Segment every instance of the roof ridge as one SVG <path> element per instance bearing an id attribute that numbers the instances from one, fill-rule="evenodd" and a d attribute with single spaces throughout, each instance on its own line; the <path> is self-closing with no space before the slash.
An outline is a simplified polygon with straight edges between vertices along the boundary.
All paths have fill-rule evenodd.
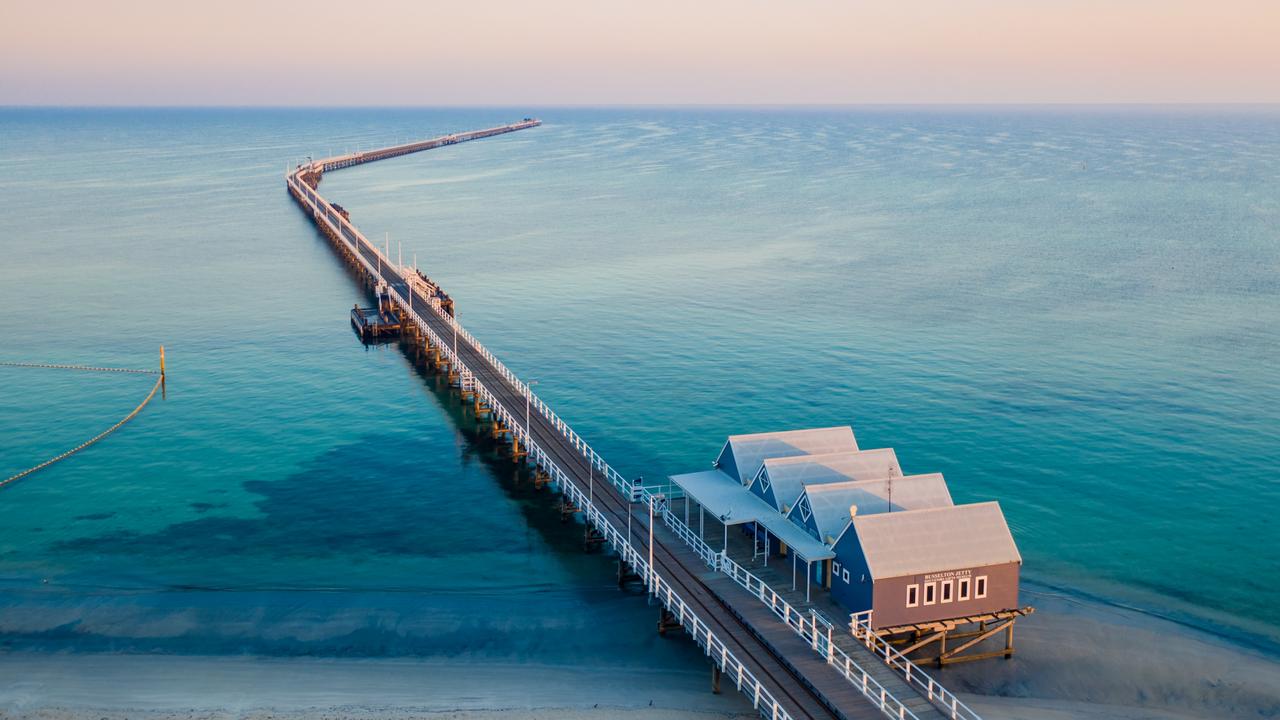
<path id="1" fill-rule="evenodd" d="M 727 436 L 729 441 L 765 436 L 792 435 L 825 431 L 848 429 L 852 434 L 852 429 L 851 425 L 839 425 L 816 428 L 811 428 L 777 431 L 765 431 L 754 433 L 731 435 Z"/>
<path id="2" fill-rule="evenodd" d="M 999 510 L 999 502 L 994 500 L 971 503 L 966 503 L 935 507 L 896 511 L 888 513 L 879 513 L 855 516 L 854 520 L 858 522 L 880 522 L 874 518 L 891 517 L 897 518 L 905 515 L 916 515 L 944 511 L 961 511 L 968 508 L 975 508 L 995 505 Z"/>
<path id="3" fill-rule="evenodd" d="M 894 448 L 890 447 L 878 448 L 851 450 L 847 450 L 825 453 L 770 457 L 765 459 L 763 463 L 784 464 L 798 464 L 802 462 L 816 462 L 823 458 L 830 458 L 834 456 L 843 456 L 878 453 L 894 452 Z"/>
<path id="4" fill-rule="evenodd" d="M 941 472 L 933 472 L 899 476 L 890 478 L 876 478 L 864 480 L 849 480 L 809 485 L 805 485 L 805 492 L 812 490 L 823 493 L 839 489 L 867 486 L 878 483 L 906 481 L 916 481 L 936 477 L 946 483 L 945 479 Z"/>

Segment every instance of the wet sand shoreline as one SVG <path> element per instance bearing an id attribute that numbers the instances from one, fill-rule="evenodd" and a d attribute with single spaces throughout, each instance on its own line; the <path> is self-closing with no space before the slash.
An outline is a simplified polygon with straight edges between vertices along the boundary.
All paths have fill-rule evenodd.
<path id="1" fill-rule="evenodd" d="M 641 717 L 665 720 L 753 716 L 749 703 L 733 692 L 712 696 L 703 671 L 537 664 L 436 658 L 334 658 L 16 650 L 0 654 L 0 718 L 87 720 L 91 718 L 159 720 L 209 718 L 364 718 L 480 720 L 496 717 L 592 719 L 610 717 Z M 1135 611 L 1047 593 L 1035 599 L 1039 611 L 1018 626 L 1016 659 L 988 661 L 929 671 L 988 720 L 1061 720 L 1067 718 L 1280 718 L 1280 660 L 1183 625 Z"/>

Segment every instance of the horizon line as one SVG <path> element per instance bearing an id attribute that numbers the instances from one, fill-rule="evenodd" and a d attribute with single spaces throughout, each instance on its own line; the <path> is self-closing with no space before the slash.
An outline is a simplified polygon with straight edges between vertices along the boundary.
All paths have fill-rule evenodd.
<path id="1" fill-rule="evenodd" d="M 1015 102 L 866 102 L 844 103 L 583 103 L 496 103 L 382 104 L 378 103 L 329 105 L 319 104 L 292 104 L 286 105 L 245 103 L 207 104 L 181 104 L 35 103 L 0 103 L 0 109 L 269 109 L 277 110 L 408 109 L 508 109 L 531 108 L 564 109 L 846 109 L 869 108 L 1276 108 L 1280 109 L 1280 101 L 1137 101 L 1133 102 L 1099 101 L 1019 101 Z"/>

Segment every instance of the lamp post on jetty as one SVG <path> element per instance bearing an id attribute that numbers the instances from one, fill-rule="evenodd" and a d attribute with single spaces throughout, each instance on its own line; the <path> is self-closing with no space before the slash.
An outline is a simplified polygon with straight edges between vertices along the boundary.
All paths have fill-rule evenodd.
<path id="1" fill-rule="evenodd" d="M 648 576 L 646 584 L 648 590 L 655 599 L 657 592 L 655 585 L 656 576 L 653 565 L 653 542 L 654 506 L 655 498 L 651 495 L 646 504 L 648 507 L 648 542 L 647 546 L 648 556 L 647 574 Z"/>
<path id="2" fill-rule="evenodd" d="M 530 398 L 532 394 L 532 387 L 538 384 L 538 380 L 530 380 L 526 385 L 526 440 L 527 444 L 531 440 L 530 417 Z"/>

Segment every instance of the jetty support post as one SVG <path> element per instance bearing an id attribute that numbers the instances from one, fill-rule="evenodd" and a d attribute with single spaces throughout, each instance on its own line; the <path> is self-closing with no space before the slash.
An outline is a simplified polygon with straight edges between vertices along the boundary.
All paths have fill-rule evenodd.
<path id="1" fill-rule="evenodd" d="M 668 630 L 680 630 L 682 626 L 674 614 L 669 609 L 660 606 L 660 612 L 657 627 L 659 635 L 665 636 Z"/>
<path id="2" fill-rule="evenodd" d="M 583 546 L 585 552 L 590 553 L 602 547 L 605 541 L 604 535 L 589 523 L 584 526 L 584 537 Z"/>

